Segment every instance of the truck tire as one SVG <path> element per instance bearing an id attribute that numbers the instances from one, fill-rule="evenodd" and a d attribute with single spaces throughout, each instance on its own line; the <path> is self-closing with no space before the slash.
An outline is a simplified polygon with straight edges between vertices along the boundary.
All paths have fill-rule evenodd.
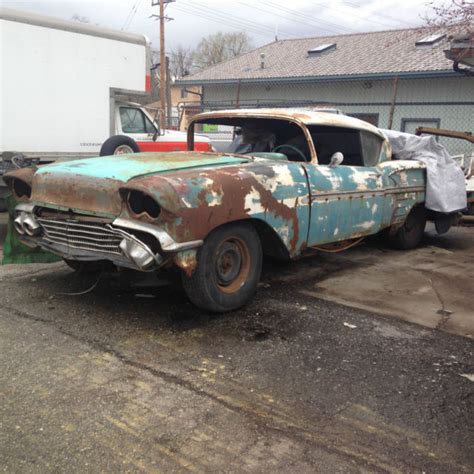
<path id="1" fill-rule="evenodd" d="M 203 246 L 199 249 L 197 267 L 192 275 L 188 277 L 183 271 L 182 280 L 184 289 L 191 302 L 198 307 L 213 312 L 225 312 L 237 309 L 246 304 L 255 293 L 261 272 L 262 262 L 262 248 L 258 234 L 253 226 L 249 223 L 241 222 L 220 227 L 212 232 L 205 240 Z"/>
<path id="2" fill-rule="evenodd" d="M 100 156 L 108 156 L 121 154 L 136 153 L 141 152 L 136 142 L 131 138 L 127 136 L 121 135 L 117 135 L 109 138 L 104 142 L 100 150 Z"/>
<path id="3" fill-rule="evenodd" d="M 426 224 L 426 211 L 423 205 L 418 205 L 411 210 L 402 226 L 393 234 L 389 235 L 389 244 L 394 248 L 402 250 L 407 250 L 412 249 L 418 246 L 422 240 Z"/>

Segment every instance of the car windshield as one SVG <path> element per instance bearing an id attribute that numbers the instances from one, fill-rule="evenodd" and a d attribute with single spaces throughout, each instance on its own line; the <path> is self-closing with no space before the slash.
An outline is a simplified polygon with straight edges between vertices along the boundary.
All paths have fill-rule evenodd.
<path id="1" fill-rule="evenodd" d="M 302 128 L 293 122 L 281 119 L 255 118 L 237 118 L 209 119 L 205 122 L 196 123 L 196 132 L 206 134 L 210 139 L 215 150 L 224 152 L 244 154 L 275 152 L 285 154 L 289 161 L 311 161 L 311 154 L 306 137 Z"/>

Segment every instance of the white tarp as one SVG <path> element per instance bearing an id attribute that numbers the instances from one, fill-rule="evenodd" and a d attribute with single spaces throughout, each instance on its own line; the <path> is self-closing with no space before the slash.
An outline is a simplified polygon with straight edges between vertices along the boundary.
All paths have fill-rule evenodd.
<path id="1" fill-rule="evenodd" d="M 389 130 L 381 130 L 387 137 L 392 147 L 393 152 L 398 160 L 417 160 L 423 162 L 426 166 L 427 173 L 426 194 L 425 208 L 435 211 L 446 213 L 459 211 L 467 207 L 465 176 L 462 170 L 449 154 L 445 148 L 437 142 L 435 136 L 417 136 L 412 134 Z"/>

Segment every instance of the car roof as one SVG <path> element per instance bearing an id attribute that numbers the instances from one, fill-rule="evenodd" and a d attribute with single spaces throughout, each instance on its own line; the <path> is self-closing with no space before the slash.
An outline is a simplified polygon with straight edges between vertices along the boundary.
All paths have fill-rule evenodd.
<path id="1" fill-rule="evenodd" d="M 322 125 L 365 130 L 376 134 L 383 138 L 386 138 L 381 130 L 369 123 L 362 120 L 339 113 L 335 113 L 332 108 L 327 111 L 322 111 L 320 107 L 317 111 L 309 108 L 260 108 L 258 109 L 234 109 L 205 112 L 194 116 L 192 121 L 201 121 L 205 119 L 229 117 L 266 118 L 285 119 L 295 121 L 307 125 Z"/>

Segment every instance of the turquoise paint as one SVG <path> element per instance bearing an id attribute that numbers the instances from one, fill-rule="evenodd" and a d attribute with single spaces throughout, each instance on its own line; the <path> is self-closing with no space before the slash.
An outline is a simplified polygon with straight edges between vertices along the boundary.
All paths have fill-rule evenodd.
<path id="1" fill-rule="evenodd" d="M 387 187 L 388 179 L 375 167 L 367 167 L 338 166 L 332 169 L 328 166 L 305 164 L 308 173 L 312 195 L 311 214 L 311 221 L 308 238 L 308 246 L 316 245 L 348 239 L 355 236 L 372 234 L 380 230 L 385 213 L 385 196 L 374 195 L 370 191 L 381 192 Z"/>
<path id="2" fill-rule="evenodd" d="M 240 157 L 223 156 L 206 154 L 176 152 L 178 153 L 142 153 L 83 159 L 56 163 L 41 167 L 36 174 L 56 173 L 75 174 L 98 179 L 112 179 L 124 182 L 134 178 L 172 171 L 194 168 L 241 164 L 251 160 Z"/>

